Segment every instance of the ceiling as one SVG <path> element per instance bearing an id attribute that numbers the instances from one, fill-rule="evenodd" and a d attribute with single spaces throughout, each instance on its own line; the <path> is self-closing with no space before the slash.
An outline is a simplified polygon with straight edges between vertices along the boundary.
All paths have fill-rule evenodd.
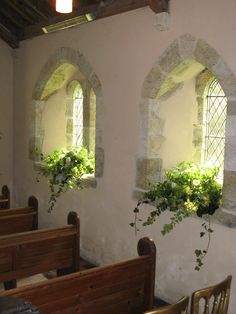
<path id="1" fill-rule="evenodd" d="M 136 9 L 149 5 L 153 11 L 157 13 L 169 10 L 168 9 L 168 4 L 169 0 L 73 0 L 73 12 L 68 14 L 60 14 L 55 11 L 55 0 L 1 0 L 0 5 L 0 38 L 9 44 L 13 48 L 19 48 L 20 41 L 50 32 L 70 27 L 90 21 Z"/>

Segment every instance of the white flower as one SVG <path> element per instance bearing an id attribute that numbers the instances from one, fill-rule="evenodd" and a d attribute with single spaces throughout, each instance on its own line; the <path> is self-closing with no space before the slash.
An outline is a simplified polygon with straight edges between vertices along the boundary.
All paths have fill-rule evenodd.
<path id="1" fill-rule="evenodd" d="M 71 158 L 70 157 L 66 157 L 66 164 L 70 164 L 71 160 Z"/>

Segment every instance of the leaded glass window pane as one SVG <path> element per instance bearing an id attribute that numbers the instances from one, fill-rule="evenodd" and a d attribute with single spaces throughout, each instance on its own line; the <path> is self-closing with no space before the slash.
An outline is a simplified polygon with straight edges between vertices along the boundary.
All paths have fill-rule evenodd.
<path id="1" fill-rule="evenodd" d="M 80 85 L 78 85 L 74 92 L 74 108 L 73 112 L 74 116 L 73 119 L 74 123 L 73 130 L 73 144 L 78 147 L 83 145 L 83 93 L 82 89 Z"/>
<path id="2" fill-rule="evenodd" d="M 225 95 L 218 81 L 217 80 L 213 80 L 209 87 L 208 92 L 206 106 L 205 117 L 204 148 L 204 162 L 209 163 L 215 166 L 220 166 L 220 171 L 219 178 L 223 179 L 224 158 L 225 138 L 225 130 L 226 116 L 227 100 Z"/>

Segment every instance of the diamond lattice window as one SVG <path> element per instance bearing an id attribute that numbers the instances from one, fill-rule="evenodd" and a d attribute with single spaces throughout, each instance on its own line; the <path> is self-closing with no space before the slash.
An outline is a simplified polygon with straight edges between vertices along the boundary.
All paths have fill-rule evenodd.
<path id="1" fill-rule="evenodd" d="M 203 143 L 204 141 L 204 147 L 203 158 L 204 163 L 209 163 L 220 167 L 220 172 L 219 177 L 223 179 L 224 156 L 225 140 L 225 130 L 226 116 L 227 100 L 225 95 L 218 81 L 216 79 L 211 82 L 209 87 L 206 101 L 205 116 L 204 114 L 205 122 L 204 120 L 205 129 Z"/>
<path id="2" fill-rule="evenodd" d="M 80 87 L 79 83 L 74 92 L 74 108 L 73 113 L 74 111 L 74 115 L 73 122 L 74 120 L 73 137 L 73 144 L 78 147 L 83 145 L 83 92 L 81 86 Z"/>

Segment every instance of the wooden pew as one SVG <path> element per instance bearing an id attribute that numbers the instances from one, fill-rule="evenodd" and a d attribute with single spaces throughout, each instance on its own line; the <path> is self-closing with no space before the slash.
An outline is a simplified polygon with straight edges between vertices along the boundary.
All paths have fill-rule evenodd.
<path id="1" fill-rule="evenodd" d="M 38 228 L 38 201 L 34 196 L 30 196 L 28 200 L 28 206 L 23 208 L 3 209 L 0 210 L 0 236 L 21 232 L 27 231 L 34 230 Z"/>
<path id="2" fill-rule="evenodd" d="M 79 219 L 74 211 L 68 214 L 68 225 L 63 227 L 43 229 L 13 234 L 0 237 L 0 282 L 5 282 L 5 288 L 8 289 L 16 287 L 16 279 L 18 279 L 45 272 L 52 270 L 57 270 L 59 276 L 61 275 L 79 270 L 79 261 L 80 255 L 79 251 L 80 247 L 80 228 Z"/>
<path id="3" fill-rule="evenodd" d="M 0 196 L 0 209 L 6 209 L 10 208 L 10 191 L 7 185 L 4 185 L 2 188 L 2 194 Z"/>
<path id="4" fill-rule="evenodd" d="M 1 296 L 10 296 L 20 298 L 31 302 L 39 310 L 41 314 L 72 314 L 76 313 L 81 314 L 140 314 L 147 310 L 152 309 L 154 296 L 155 268 L 155 261 L 156 253 L 155 244 L 147 238 L 142 238 L 138 243 L 138 251 L 139 257 L 106 266 L 99 267 L 53 279 L 47 282 L 38 283 L 4 292 Z"/>

